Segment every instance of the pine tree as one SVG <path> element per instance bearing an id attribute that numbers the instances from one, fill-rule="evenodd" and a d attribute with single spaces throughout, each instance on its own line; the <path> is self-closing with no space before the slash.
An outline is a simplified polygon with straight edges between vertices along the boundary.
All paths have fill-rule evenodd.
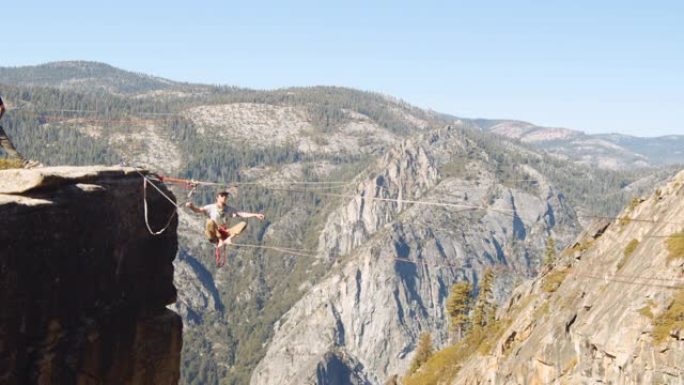
<path id="1" fill-rule="evenodd" d="M 472 286 L 469 282 L 460 282 L 452 286 L 446 305 L 446 309 L 450 320 L 450 331 L 457 334 L 459 338 L 462 338 L 466 330 L 468 321 L 468 314 L 470 310 Z"/>
<path id="2" fill-rule="evenodd" d="M 414 357 L 409 370 L 409 374 L 413 374 L 431 357 L 433 352 L 432 341 L 430 333 L 424 332 L 420 336 L 418 345 L 416 351 L 416 353 Z"/>
<path id="3" fill-rule="evenodd" d="M 543 266 L 546 268 L 550 267 L 554 262 L 556 257 L 555 240 L 550 236 L 549 236 L 546 243 L 544 257 L 543 262 Z"/>
<path id="4" fill-rule="evenodd" d="M 473 328 L 480 328 L 492 323 L 495 319 L 496 307 L 493 300 L 493 286 L 495 278 L 494 272 L 491 268 L 487 268 L 482 279 L 472 318 L 472 322 Z"/>

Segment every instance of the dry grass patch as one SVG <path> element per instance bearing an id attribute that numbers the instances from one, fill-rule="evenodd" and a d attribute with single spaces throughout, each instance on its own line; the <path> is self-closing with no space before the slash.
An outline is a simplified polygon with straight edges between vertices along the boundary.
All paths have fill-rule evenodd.
<path id="1" fill-rule="evenodd" d="M 594 239 L 587 239 L 583 241 L 574 245 L 573 245 L 572 249 L 581 253 L 583 253 L 590 249 L 593 245 L 594 243 Z"/>
<path id="2" fill-rule="evenodd" d="M 458 373 L 464 362 L 474 354 L 490 354 L 496 343 L 510 325 L 511 320 L 499 320 L 490 325 L 472 330 L 467 337 L 453 345 L 433 354 L 429 360 L 423 364 L 417 372 L 404 378 L 402 382 L 403 385 L 429 385 L 448 384 Z"/>
<path id="3" fill-rule="evenodd" d="M 669 252 L 668 258 L 668 262 L 675 260 L 675 259 L 684 258 L 684 232 L 680 232 L 671 235 L 667 240 L 667 248 Z"/>
<path id="4" fill-rule="evenodd" d="M 619 219 L 619 226 L 621 226 L 623 228 L 630 224 L 632 220 L 629 216 L 624 216 Z"/>
<path id="5" fill-rule="evenodd" d="M 617 266 L 617 269 L 620 270 L 624 265 L 630 256 L 634 253 L 637 248 L 639 244 L 639 241 L 635 239 L 632 239 L 625 248 L 623 253 L 623 257 L 620 261 Z"/>
<path id="6" fill-rule="evenodd" d="M 675 331 L 684 331 L 684 289 L 678 291 L 668 308 L 654 319 L 653 340 L 657 345 L 663 342 Z"/>
<path id="7" fill-rule="evenodd" d="M 542 286 L 542 290 L 548 293 L 552 293 L 556 291 L 560 286 L 565 279 L 570 269 L 566 268 L 567 269 L 557 270 L 552 272 L 547 275 L 543 280 Z"/>
<path id="8" fill-rule="evenodd" d="M 632 212 L 641 202 L 641 199 L 638 197 L 633 197 L 628 207 L 627 208 L 628 212 Z"/>
<path id="9" fill-rule="evenodd" d="M 639 245 L 639 241 L 635 239 L 632 239 L 628 244 L 625 249 L 623 254 L 627 257 L 631 256 Z"/>
<path id="10" fill-rule="evenodd" d="M 654 315 L 652 311 L 652 307 L 648 305 L 647 305 L 638 310 L 638 312 L 639 314 L 649 319 L 653 320 L 655 316 Z"/>
<path id="11" fill-rule="evenodd" d="M 15 159 L 4 158 L 0 158 L 0 170 L 7 169 L 23 168 L 22 162 L 21 160 Z"/>

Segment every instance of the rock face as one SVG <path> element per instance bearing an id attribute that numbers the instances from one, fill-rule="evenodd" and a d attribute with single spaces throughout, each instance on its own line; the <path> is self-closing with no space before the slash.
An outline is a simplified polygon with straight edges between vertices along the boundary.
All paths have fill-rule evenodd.
<path id="1" fill-rule="evenodd" d="M 44 384 L 178 384 L 182 326 L 180 317 L 165 307 L 175 301 L 176 291 L 173 285 L 173 261 L 177 248 L 176 228 L 177 220 L 173 218 L 167 231 L 157 236 L 150 235 L 145 225 L 143 214 L 142 178 L 132 169 L 93 167 L 78 168 L 57 167 L 33 170 L 0 170 L 0 333 L 0 383 L 9 385 Z M 176 208 L 153 190 L 149 194 L 150 224 L 156 230 L 167 223 Z"/>
<path id="2" fill-rule="evenodd" d="M 535 189 L 504 188 L 490 170 L 488 153 L 456 128 L 448 127 L 415 140 L 408 140 L 389 152 L 357 186 L 355 197 L 344 202 L 328 218 L 320 237 L 318 254 L 321 259 L 337 261 L 336 266 L 275 324 L 273 337 L 265 357 L 255 369 L 251 379 L 253 385 L 284 384 L 337 384 L 338 378 L 347 378 L 344 383 L 361 384 L 381 384 L 393 375 L 405 373 L 414 352 L 419 335 L 425 331 L 431 332 L 438 346 L 446 342 L 448 334 L 444 305 L 450 286 L 461 279 L 477 283 L 487 267 L 493 266 L 501 271 L 497 289 L 500 298 L 505 296 L 515 277 L 529 277 L 537 271 L 540 251 L 550 233 L 563 244 L 574 238 L 577 224 L 573 211 L 565 205 L 563 197 L 544 181 L 544 177 L 530 167 L 525 173 L 539 182 Z M 440 169 L 457 158 L 466 174 L 453 176 L 440 175 Z"/>
<path id="3" fill-rule="evenodd" d="M 680 172 L 669 184 L 658 189 L 646 200 L 636 201 L 620 215 L 620 219 L 586 231 L 574 246 L 563 253 L 563 257 L 551 272 L 518 288 L 508 306 L 498 317 L 510 320 L 511 326 L 506 330 L 489 356 L 475 355 L 463 365 L 453 384 L 680 384 L 684 383 L 684 332 L 681 328 L 684 313 L 674 304 L 675 298 L 684 298 L 684 254 L 672 255 L 668 245 L 684 227 L 684 172 Z M 673 326 L 661 334 L 661 339 L 655 338 L 656 330 L 669 322 Z M 674 310 L 669 321 L 660 315 Z"/>

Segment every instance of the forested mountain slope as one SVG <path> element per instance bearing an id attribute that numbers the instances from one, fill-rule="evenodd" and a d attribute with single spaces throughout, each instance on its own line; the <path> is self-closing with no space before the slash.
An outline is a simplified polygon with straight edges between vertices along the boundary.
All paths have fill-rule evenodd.
<path id="1" fill-rule="evenodd" d="M 488 266 L 501 272 L 496 284 L 497 299 L 503 302 L 517 280 L 537 275 L 548 238 L 555 239 L 557 249 L 567 244 L 593 217 L 614 215 L 629 199 L 671 174 L 672 170 L 594 170 L 483 131 L 477 123 L 422 110 L 388 96 L 336 87 L 295 88 L 264 91 L 174 83 L 134 74 L 116 75 L 118 89 L 99 86 L 63 87 L 83 76 L 67 74 L 62 67 L 45 82 L 29 74 L 36 69 L 14 69 L 11 77 L 0 76 L 0 93 L 10 108 L 2 124 L 25 155 L 48 164 L 126 163 L 145 166 L 162 174 L 239 185 L 239 194 L 232 204 L 244 210 L 265 212 L 265 222 L 251 222 L 240 243 L 282 248 L 232 248 L 227 266 L 217 271 L 214 265 L 214 249 L 202 239 L 203 219 L 181 209 L 179 226 L 180 248 L 175 264 L 179 300 L 177 307 L 184 318 L 183 384 L 232 384 L 267 383 L 272 377 L 288 381 L 312 376 L 312 382 L 325 383 L 338 369 L 357 381 L 379 383 L 389 374 L 402 374 L 412 356 L 419 332 L 432 331 L 438 343 L 446 341 L 447 325 L 442 306 L 450 284 L 465 278 L 476 284 Z M 216 189 L 201 187 L 192 199 L 197 203 L 213 200 Z M 94 73 L 95 85 L 112 78 Z M 304 345 L 303 355 L 294 354 L 291 347 Z M 187 190 L 176 189 L 182 204 Z M 19 79 L 33 79 L 29 86 Z"/>

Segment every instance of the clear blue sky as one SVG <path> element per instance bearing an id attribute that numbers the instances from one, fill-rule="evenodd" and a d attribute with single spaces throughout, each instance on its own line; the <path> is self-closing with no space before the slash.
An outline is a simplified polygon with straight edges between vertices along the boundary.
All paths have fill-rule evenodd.
<path id="1" fill-rule="evenodd" d="M 131 70 L 183 81 L 233 85 L 262 89 L 315 85 L 339 85 L 391 94 L 418 106 L 465 117 L 508 118 L 525 120 L 544 125 L 569 127 L 590 132 L 617 132 L 646 136 L 684 133 L 684 1 L 419 1 L 284 1 L 280 2 L 180 1 L 20 1 L 4 2 L 0 7 L 2 42 L 0 66 L 30 65 L 61 60 L 94 60 Z"/>

